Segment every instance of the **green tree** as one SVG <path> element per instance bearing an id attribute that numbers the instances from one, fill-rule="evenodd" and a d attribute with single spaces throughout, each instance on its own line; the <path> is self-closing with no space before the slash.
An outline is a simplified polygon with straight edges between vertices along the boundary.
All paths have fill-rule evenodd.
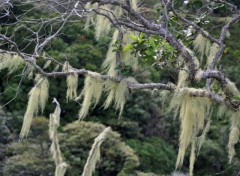
<path id="1" fill-rule="evenodd" d="M 236 153 L 235 148 L 239 138 L 240 118 L 239 110 L 240 102 L 240 93 L 232 78 L 222 69 L 221 62 L 226 69 L 231 63 L 221 61 L 230 52 L 235 58 L 239 58 L 239 52 L 226 46 L 226 39 L 231 36 L 230 28 L 240 19 L 238 6 L 225 1 L 178 1 L 164 0 L 159 4 L 147 4 L 132 0 L 104 0 L 64 2 L 55 0 L 48 2 L 35 3 L 30 1 L 22 2 L 13 5 L 8 1 L 1 3 L 1 29 L 0 33 L 1 49 L 1 58 L 0 69 L 11 73 L 21 68 L 20 81 L 17 85 L 17 91 L 24 79 L 30 78 L 33 86 L 29 93 L 28 105 L 24 117 L 20 137 L 24 138 L 28 134 L 33 117 L 45 109 L 49 94 L 54 93 L 60 85 L 59 79 L 66 78 L 66 98 L 69 102 L 73 100 L 82 103 L 79 112 L 79 119 L 85 119 L 90 109 L 100 103 L 105 108 L 112 106 L 119 112 L 119 119 L 124 115 L 124 106 L 131 92 L 140 89 L 151 89 L 159 94 L 162 99 L 171 99 L 168 111 L 173 113 L 175 117 L 179 114 L 180 127 L 179 148 L 176 167 L 181 167 L 186 153 L 190 150 L 189 171 L 192 176 L 196 157 L 210 128 L 211 116 L 214 106 L 219 105 L 219 116 L 225 115 L 230 121 L 229 141 L 227 145 L 229 162 L 233 160 Z M 112 38 L 107 53 L 106 58 L 102 63 L 102 73 L 99 68 L 87 62 L 89 54 L 82 58 L 78 58 L 78 53 L 89 47 L 82 45 L 84 38 L 80 33 L 71 33 L 80 27 L 87 29 L 94 27 L 94 35 L 99 44 L 104 43 L 112 33 Z M 144 71 L 150 69 L 154 77 L 159 76 L 153 69 L 157 70 L 163 75 L 167 75 L 167 81 L 155 78 L 156 82 L 146 81 L 142 83 L 138 79 Z M 213 30 L 211 23 L 212 16 L 225 17 L 221 21 L 220 30 Z M 84 76 L 84 84 L 80 95 L 77 94 L 78 86 L 78 79 Z M 32 15 L 36 9 L 44 9 L 44 16 L 40 17 Z M 90 47 L 97 57 L 101 54 Z M 49 79 L 56 80 L 50 83 L 53 87 L 49 87 Z M 19 10 L 14 11 L 15 7 L 24 11 Z M 100 98 L 105 96 L 104 101 Z"/>

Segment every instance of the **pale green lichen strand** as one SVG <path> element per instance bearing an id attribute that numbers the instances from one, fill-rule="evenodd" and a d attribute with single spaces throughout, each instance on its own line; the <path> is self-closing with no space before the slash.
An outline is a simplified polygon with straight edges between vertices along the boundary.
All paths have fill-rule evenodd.
<path id="1" fill-rule="evenodd" d="M 8 73 L 10 74 L 17 70 L 21 64 L 25 63 L 24 62 L 23 58 L 16 54 L 10 54 L 6 53 L 4 54 L 0 54 L 0 71 L 4 69 L 8 69 Z"/>
<path id="2" fill-rule="evenodd" d="M 106 127 L 100 135 L 95 138 L 94 142 L 90 151 L 89 154 L 88 158 L 83 171 L 82 176 L 92 176 L 95 170 L 97 162 L 100 160 L 100 149 L 101 145 L 104 141 L 111 130 L 111 128 L 110 127 Z"/>
<path id="3" fill-rule="evenodd" d="M 102 89 L 103 85 L 101 80 L 97 75 L 93 76 L 94 75 L 89 75 L 85 77 L 84 87 L 80 95 L 77 99 L 81 99 L 82 96 L 83 98 L 82 106 L 79 112 L 79 119 L 82 119 L 86 117 L 89 111 L 89 109 L 90 107 L 93 103 L 95 107 L 96 105 L 99 101 L 102 93 Z"/>
<path id="4" fill-rule="evenodd" d="M 54 113 L 50 114 L 49 125 L 49 133 L 50 139 L 52 142 L 51 146 L 50 147 L 50 151 L 55 162 L 56 167 L 55 172 L 55 176 L 64 176 L 67 168 L 68 166 L 66 162 L 64 162 L 62 156 L 60 148 L 58 136 L 57 131 L 58 126 L 59 128 L 60 122 L 60 118 L 61 110 L 59 102 L 54 98 L 54 101 L 52 102 L 56 103 L 56 107 Z"/>
<path id="5" fill-rule="evenodd" d="M 48 94 L 49 84 L 47 79 L 45 78 L 37 78 L 38 80 L 34 87 L 33 87 L 29 93 L 29 97 L 27 109 L 24 116 L 22 128 L 20 134 L 20 138 L 28 137 L 27 136 L 29 132 L 33 117 L 39 112 L 39 108 L 43 111 L 45 107 L 46 102 L 48 98 Z"/>

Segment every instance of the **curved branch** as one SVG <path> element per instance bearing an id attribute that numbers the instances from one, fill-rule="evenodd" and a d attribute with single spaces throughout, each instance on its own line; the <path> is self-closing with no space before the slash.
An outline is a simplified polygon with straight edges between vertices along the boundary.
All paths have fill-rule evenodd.
<path id="1" fill-rule="evenodd" d="M 166 29 L 162 26 L 151 21 L 150 21 L 142 16 L 140 13 L 138 13 L 131 8 L 131 6 L 122 3 L 116 0 L 95 0 L 92 2 L 98 2 L 100 6 L 101 5 L 109 4 L 118 6 L 125 10 L 136 19 L 140 21 L 143 26 L 142 31 L 144 27 L 146 29 L 144 30 L 147 34 L 148 31 L 151 32 L 155 31 L 156 33 L 157 34 L 163 37 L 177 50 L 182 53 L 183 56 L 188 65 L 189 70 L 194 76 L 198 68 L 193 58 L 191 55 L 179 41 Z M 133 27 L 135 25 L 126 25 L 126 23 L 122 22 L 120 23 L 123 24 L 124 24 L 129 28 Z M 134 28 L 136 31 L 138 27 L 135 26 Z M 119 21 L 115 21 L 116 23 Z"/>

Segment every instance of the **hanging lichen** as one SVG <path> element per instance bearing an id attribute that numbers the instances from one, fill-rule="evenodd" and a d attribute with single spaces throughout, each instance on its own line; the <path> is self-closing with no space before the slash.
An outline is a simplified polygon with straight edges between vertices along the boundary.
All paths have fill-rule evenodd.
<path id="1" fill-rule="evenodd" d="M 107 95 L 108 95 L 106 100 L 104 104 L 104 108 L 108 108 L 111 104 L 113 102 L 114 102 L 114 106 L 116 110 L 119 110 L 119 117 L 121 117 L 129 92 L 126 80 L 123 80 L 119 83 L 114 82 L 110 80 L 109 80 L 104 83 L 105 88 L 104 88 Z"/>
<path id="2" fill-rule="evenodd" d="M 228 79 L 226 79 L 226 83 L 225 88 L 228 94 L 235 95 L 236 96 L 240 96 L 240 93 L 238 89 L 235 84 Z"/>
<path id="3" fill-rule="evenodd" d="M 226 37 L 229 38 L 230 38 L 231 35 L 228 29 L 226 32 Z"/>
<path id="4" fill-rule="evenodd" d="M 71 67 L 68 61 L 65 61 L 62 67 L 62 71 L 65 72 L 69 72 L 71 68 Z"/>
<path id="5" fill-rule="evenodd" d="M 38 99 L 40 92 L 39 88 L 35 87 L 33 87 L 29 93 L 29 99 L 27 109 L 25 113 L 22 127 L 20 134 L 20 138 L 22 138 L 27 137 L 27 136 L 29 132 L 32 121 L 33 116 L 37 114 L 38 110 Z"/>
<path id="6" fill-rule="evenodd" d="M 188 80 L 189 75 L 188 71 L 183 69 L 184 70 L 180 70 L 178 76 L 178 81 L 177 88 L 185 87 L 187 83 L 187 78 Z"/>
<path id="7" fill-rule="evenodd" d="M 200 62 L 202 63 L 204 55 L 208 56 L 209 54 L 210 47 L 211 45 L 210 41 L 206 38 L 200 33 L 199 33 L 193 43 L 194 45 L 194 49 L 198 52 L 199 52 L 201 56 L 200 58 Z"/>
<path id="8" fill-rule="evenodd" d="M 104 108 L 106 109 L 107 108 L 110 106 L 112 102 L 114 102 L 114 106 L 116 110 L 119 110 L 119 117 L 121 117 L 129 92 L 126 80 L 123 80 L 119 83 L 109 80 L 108 80 L 104 82 L 104 90 L 107 95 L 107 98 L 104 104 Z M 85 81 L 85 85 L 87 85 L 88 89 L 88 92 L 84 93 L 88 98 L 86 98 L 86 102 L 85 100 L 85 96 L 84 95 L 83 107 L 88 107 L 80 111 L 83 116 L 88 113 L 88 110 L 90 106 L 92 103 L 97 101 L 98 103 L 101 94 L 97 95 L 99 94 L 95 93 L 94 96 L 98 96 L 99 98 L 94 98 L 92 92 L 96 92 L 100 93 L 99 91 L 101 90 L 102 92 L 102 84 L 96 82 L 99 82 L 95 80 L 96 88 L 95 90 L 92 90 L 92 87 L 89 86 L 94 84 L 90 82 L 89 81 L 88 79 L 86 83 Z M 85 86 L 84 87 L 83 91 L 85 92 Z"/>
<path id="9" fill-rule="evenodd" d="M 82 104 L 82 106 L 79 112 L 79 119 L 82 119 L 86 117 L 89 111 L 90 106 L 91 106 L 93 103 L 95 107 L 98 102 L 99 102 L 102 92 L 103 85 L 101 80 L 98 76 L 97 74 L 95 75 L 87 75 L 85 79 L 84 86 L 84 87 L 80 95 L 77 99 L 81 99 L 81 97 L 84 97 Z"/>
<path id="10" fill-rule="evenodd" d="M 119 117 L 121 117 L 124 107 L 125 103 L 129 93 L 127 83 L 125 80 L 122 80 L 118 85 L 116 89 L 115 96 L 115 101 L 114 105 L 117 110 L 119 110 Z"/>
<path id="11" fill-rule="evenodd" d="M 127 51 L 129 52 L 124 52 L 122 55 L 122 60 L 126 66 L 127 65 L 130 66 L 135 73 L 138 69 L 138 64 L 139 66 L 138 62 L 138 58 L 137 57 L 132 55 L 131 52 Z"/>
<path id="12" fill-rule="evenodd" d="M 55 172 L 55 176 L 64 176 L 68 166 L 65 162 L 64 162 L 60 164 L 56 167 Z"/>
<path id="13" fill-rule="evenodd" d="M 108 80 L 104 82 L 104 90 L 106 93 L 107 94 L 108 94 L 107 98 L 104 104 L 104 109 L 108 108 L 114 100 L 115 98 L 116 90 L 118 85 L 117 83 L 110 80 Z"/>
<path id="14" fill-rule="evenodd" d="M 115 12 L 115 16 L 118 18 L 122 16 L 123 12 L 123 11 L 121 7 L 117 6 L 114 11 Z"/>
<path id="15" fill-rule="evenodd" d="M 179 56 L 182 56 L 181 60 L 182 58 L 183 60 L 183 54 L 182 53 L 187 52 L 188 52 L 188 55 L 189 53 L 192 57 L 195 67 L 196 70 L 198 70 L 200 66 L 199 61 L 195 55 L 194 54 L 192 50 L 186 47 L 184 47 L 183 46 L 181 55 Z M 188 68 L 187 66 L 186 68 Z"/>
<path id="16" fill-rule="evenodd" d="M 133 71 L 136 71 L 138 68 L 138 58 L 131 53 L 131 51 L 124 51 L 120 54 L 122 54 L 122 57 L 121 58 L 125 65 L 127 65 L 131 67 Z M 127 32 L 123 35 L 122 44 L 127 46 L 127 45 L 132 43 L 134 41 L 128 36 L 133 35 L 137 35 L 137 33 L 129 32 L 129 31 Z"/>
<path id="17" fill-rule="evenodd" d="M 78 74 L 74 72 L 73 68 L 72 67 L 69 63 L 69 62 L 66 61 L 63 66 L 63 71 L 66 72 L 70 72 L 71 74 L 67 76 L 67 91 L 66 96 L 67 102 L 70 100 L 74 100 L 77 96 L 78 80 Z"/>
<path id="18" fill-rule="evenodd" d="M 210 126 L 211 122 L 209 119 L 207 122 L 207 124 L 206 124 L 201 136 L 199 137 L 198 138 L 197 148 L 198 146 L 197 151 L 198 155 L 199 153 L 201 148 L 204 141 L 205 141 L 206 137 L 207 134 L 210 129 Z"/>
<path id="19" fill-rule="evenodd" d="M 189 164 L 189 176 L 193 176 L 194 165 L 196 158 L 196 154 L 195 149 L 196 145 L 194 140 L 191 145 L 190 161 Z"/>
<path id="20" fill-rule="evenodd" d="M 175 117 L 179 112 L 179 117 L 181 124 L 181 130 L 179 140 L 179 149 L 178 156 L 176 164 L 176 167 L 180 167 L 183 163 L 184 158 L 186 150 L 191 143 L 193 146 L 193 142 L 195 142 L 196 136 L 203 129 L 205 117 L 209 117 L 210 115 L 210 102 L 207 98 L 201 97 L 193 97 L 192 98 L 191 93 L 195 93 L 196 94 L 201 91 L 197 90 L 199 89 L 189 88 L 183 88 L 178 90 L 174 95 L 172 99 L 170 104 L 169 111 L 174 111 Z"/>
<path id="21" fill-rule="evenodd" d="M 209 66 L 213 61 L 215 56 L 218 51 L 219 47 L 219 45 L 215 43 L 213 43 L 210 49 L 209 55 L 207 59 L 207 66 Z"/>
<path id="22" fill-rule="evenodd" d="M 219 107 L 218 113 L 218 117 L 226 116 L 227 117 L 230 119 L 230 128 L 229 139 L 227 147 L 228 149 L 228 153 L 229 163 L 231 163 L 234 156 L 236 155 L 235 146 L 238 142 L 240 133 L 240 112 L 238 111 L 234 111 L 229 109 L 224 105 L 223 105 Z"/>
<path id="23" fill-rule="evenodd" d="M 240 113 L 238 112 L 233 112 L 230 118 L 231 123 L 229 137 L 229 141 L 227 146 L 228 150 L 229 158 L 229 163 L 231 163 L 234 156 L 236 155 L 235 146 L 238 142 L 240 133 Z"/>
<path id="24" fill-rule="evenodd" d="M 39 101 L 39 105 L 41 109 L 42 112 L 42 114 L 45 108 L 45 106 L 49 96 L 49 83 L 47 79 L 45 78 L 41 78 L 43 79 L 41 83 L 39 84 L 41 84 L 39 88 L 40 90 Z"/>
<path id="25" fill-rule="evenodd" d="M 84 29 L 87 30 L 89 27 L 91 22 L 92 14 L 93 13 L 87 13 L 87 15 Z M 85 6 L 86 11 L 87 10 L 91 10 L 90 9 L 95 7 L 99 4 L 96 3 L 93 3 L 93 4 L 89 2 L 87 2 Z"/>
<path id="26" fill-rule="evenodd" d="M 72 74 L 68 76 L 67 77 L 67 93 L 66 95 L 67 101 L 75 99 L 77 96 L 78 80 L 78 74 Z"/>
<path id="27" fill-rule="evenodd" d="M 118 74 L 118 72 L 116 68 L 117 67 L 116 62 L 116 52 L 112 51 L 115 49 L 113 46 L 117 41 L 119 33 L 118 29 L 117 31 L 116 29 L 113 35 L 112 40 L 109 47 L 106 57 L 106 59 L 104 61 L 102 65 L 102 69 L 106 71 L 108 75 L 113 76 L 117 76 Z"/>
<path id="28" fill-rule="evenodd" d="M 138 0 L 131 0 L 131 6 L 133 10 L 138 11 Z"/>
<path id="29" fill-rule="evenodd" d="M 24 116 L 22 128 L 20 134 L 20 138 L 22 138 L 27 137 L 27 136 L 29 132 L 33 117 L 38 113 L 40 107 L 43 113 L 43 109 L 44 110 L 46 102 L 48 98 L 48 91 L 49 87 L 48 80 L 45 78 L 37 78 L 38 81 L 37 82 L 34 87 L 33 87 L 29 93 L 29 97 L 27 109 Z"/>
<path id="30" fill-rule="evenodd" d="M 180 113 L 181 129 L 180 137 L 179 142 L 179 149 L 177 161 L 176 166 L 177 167 L 181 166 L 183 162 L 185 154 L 185 152 L 187 148 L 191 142 L 192 137 L 193 133 L 194 121 L 194 112 L 191 106 L 192 105 L 191 98 L 189 97 L 181 97 L 183 98 L 182 103 L 180 109 Z"/>
<path id="31" fill-rule="evenodd" d="M 8 69 L 8 73 L 10 74 L 17 70 L 21 64 L 25 63 L 24 62 L 23 58 L 16 54 L 10 54 L 6 53 L 4 54 L 0 53 L 0 72 L 3 69 Z"/>
<path id="32" fill-rule="evenodd" d="M 32 79 L 34 75 L 34 69 L 33 65 L 32 65 L 28 63 L 26 63 L 26 67 L 25 74 L 26 74 L 28 79 Z"/>
<path id="33" fill-rule="evenodd" d="M 161 99 L 161 103 L 163 107 L 165 103 L 165 101 L 169 98 L 170 94 L 170 91 L 166 90 L 161 90 L 159 94 L 159 95 Z"/>
<path id="34" fill-rule="evenodd" d="M 202 79 L 203 73 L 204 73 L 202 69 L 199 69 L 196 73 L 195 77 L 196 81 L 200 81 Z"/>
<path id="35" fill-rule="evenodd" d="M 184 64 L 184 58 L 182 54 L 181 54 L 177 57 L 177 61 L 176 59 L 178 67 L 182 67 Z"/>
<path id="36" fill-rule="evenodd" d="M 57 64 L 53 70 L 54 71 L 58 71 L 60 66 L 58 65 Z"/>
<path id="37" fill-rule="evenodd" d="M 112 128 L 108 127 L 104 129 L 104 131 L 95 138 L 94 142 L 90 151 L 89 154 L 87 161 L 84 167 L 84 172 L 83 170 L 82 176 L 92 176 L 92 175 L 95 170 L 96 165 L 97 163 L 100 159 L 100 147 L 103 141 L 104 141 L 111 130 L 111 129 Z"/>
<path id="38" fill-rule="evenodd" d="M 54 98 L 54 101 L 52 102 L 56 103 L 56 107 L 54 113 L 52 114 L 50 114 L 49 125 L 49 133 L 50 139 L 52 142 L 50 149 L 52 156 L 55 162 L 56 167 L 55 172 L 55 176 L 64 176 L 67 168 L 68 167 L 67 163 L 64 162 L 62 156 L 61 157 L 61 152 L 58 138 L 57 129 L 59 127 L 60 123 L 60 118 L 61 110 L 59 102 Z"/>
<path id="39" fill-rule="evenodd" d="M 47 60 L 44 65 L 43 68 L 44 69 L 48 68 L 50 65 L 52 61 L 51 60 Z"/>
<path id="40" fill-rule="evenodd" d="M 111 24 L 109 20 L 109 19 L 104 16 L 100 15 L 97 15 L 95 27 L 95 37 L 97 41 L 102 37 L 108 35 L 109 32 L 111 28 Z M 110 11 L 109 7 L 107 6 L 109 5 L 105 5 L 101 6 L 101 12 L 104 13 L 108 13 L 108 11 Z"/>

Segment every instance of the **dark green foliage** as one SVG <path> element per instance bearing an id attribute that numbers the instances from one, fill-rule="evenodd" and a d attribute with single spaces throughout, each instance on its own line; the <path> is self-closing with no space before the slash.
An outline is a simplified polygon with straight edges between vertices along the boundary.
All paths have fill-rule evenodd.
<path id="1" fill-rule="evenodd" d="M 238 37 L 234 37 L 239 35 L 239 30 L 240 24 L 238 23 L 237 23 L 229 30 L 230 34 L 230 38 L 227 39 L 227 44 L 232 52 L 226 50 L 226 51 L 221 63 L 223 66 L 223 70 L 227 72 L 229 77 L 235 82 L 237 86 L 240 86 L 240 79 L 236 79 L 237 78 L 239 78 L 240 71 L 239 67 L 240 69 L 240 56 L 239 54 L 240 46 L 237 44 L 239 41 Z M 235 79 L 233 79 L 234 77 Z"/>
<path id="2" fill-rule="evenodd" d="M 50 142 L 48 138 L 48 120 L 43 117 L 34 118 L 33 123 L 36 126 L 30 131 L 29 138 L 22 141 L 17 140 L 5 146 L 5 160 L 2 168 L 1 168 L 3 176 L 28 176 L 33 175 L 52 176 L 54 172 L 55 168 L 54 163 L 51 157 L 49 149 L 50 145 Z"/>
<path id="3" fill-rule="evenodd" d="M 145 172 L 152 172 L 156 173 L 160 175 L 166 174 L 170 174 L 174 169 L 176 160 L 176 153 L 172 146 L 169 145 L 161 139 L 156 137 L 146 137 L 142 140 L 134 140 L 136 139 L 128 140 L 127 142 L 136 152 L 138 155 L 140 159 L 140 163 L 139 169 Z"/>
<path id="4" fill-rule="evenodd" d="M 239 145 L 236 145 L 236 152 L 237 152 L 236 156 L 231 164 L 228 163 L 228 154 L 226 148 L 226 144 L 228 140 L 228 134 L 229 128 L 228 123 L 228 119 L 221 118 L 217 118 L 213 113 L 212 120 L 212 125 L 209 132 L 208 133 L 207 138 L 203 145 L 202 146 L 195 164 L 195 174 L 198 175 L 203 175 L 207 174 L 210 175 L 214 175 L 218 173 L 218 175 L 222 176 L 229 175 L 236 175 L 239 171 Z"/>
<path id="5" fill-rule="evenodd" d="M 32 128 L 28 138 L 20 142 L 13 142 L 7 145 L 4 152 L 6 159 L 2 169 L 1 169 L 4 176 L 12 175 L 13 176 L 24 176 L 37 175 L 52 176 L 54 172 L 55 168 L 54 162 L 50 153 L 50 142 L 48 138 L 48 120 L 43 117 L 34 118 L 33 124 L 36 128 Z M 81 175 L 90 150 L 95 138 L 102 132 L 105 126 L 97 123 L 76 121 L 60 129 L 61 133 L 59 135 L 62 153 L 64 159 L 70 166 L 67 171 L 67 176 Z M 101 147 L 101 161 L 98 163 L 95 175 L 103 175 L 108 176 L 119 175 L 126 176 L 130 174 L 134 174 L 139 163 L 138 158 L 134 151 L 122 141 L 119 134 L 113 131 L 112 131 L 104 142 Z"/>
<path id="6" fill-rule="evenodd" d="M 14 156 L 9 157 L 5 163 L 5 165 L 3 169 L 3 176 L 10 176 L 8 175 L 15 176 L 24 176 L 37 175 L 52 176 L 54 172 L 54 165 L 53 161 L 49 158 L 49 155 L 43 155 L 41 151 L 41 148 L 37 147 L 32 144 L 28 142 L 20 143 L 16 142 L 11 144 L 8 149 L 9 151 L 7 152 L 19 152 L 18 154 L 14 153 Z"/>
<path id="7" fill-rule="evenodd" d="M 98 71 L 105 56 L 106 51 L 108 47 L 106 44 L 106 41 L 101 41 L 104 43 L 96 43 L 93 38 L 93 31 L 87 32 L 82 29 L 81 23 L 76 23 L 65 27 L 64 31 L 66 35 L 60 37 L 53 40 L 46 51 L 45 55 L 48 56 L 48 54 L 60 61 L 68 60 L 71 65 L 77 66 L 94 71 Z M 15 97 L 14 101 L 16 103 L 8 103 L 6 107 L 8 111 L 19 111 L 22 115 L 25 111 L 26 105 L 28 100 L 26 95 L 27 95 L 33 85 L 33 81 L 26 79 L 22 82 L 20 88 L 18 88 L 21 77 L 19 76 L 8 75 L 1 71 L 1 92 L 4 92 L 3 96 L 1 96 L 1 102 L 6 103 Z M 50 97 L 56 97 L 61 103 L 61 105 L 65 107 L 62 113 L 63 118 L 67 113 L 67 119 L 65 118 L 63 122 L 64 123 L 77 119 L 77 114 L 80 107 L 79 105 L 73 102 L 67 104 L 66 99 L 66 79 L 63 77 L 57 77 L 59 78 L 50 79 L 50 91 L 49 93 Z M 53 106 L 50 99 L 46 108 L 45 115 L 47 115 L 53 111 Z M 80 77 L 79 82 L 79 89 L 81 89 L 83 85 L 83 77 Z M 54 64 L 50 64 L 51 69 L 55 68 Z M 23 67 L 15 74 L 20 74 Z M 24 38 L 24 35 L 19 34 L 20 37 Z M 39 62 L 40 66 L 44 63 Z M 80 44 L 76 45 L 80 40 Z M 73 38 L 73 33 L 75 34 Z M 58 69 L 61 70 L 62 68 Z M 16 93 L 17 95 L 15 98 Z"/>
<path id="8" fill-rule="evenodd" d="M 174 121 L 172 114 L 166 115 L 166 107 L 161 107 L 162 103 L 156 91 L 139 91 L 131 93 L 121 119 L 117 118 L 117 114 L 113 108 L 103 111 L 102 105 L 104 98 L 85 120 L 99 123 L 86 122 L 78 122 L 70 124 L 60 129 L 61 147 L 65 159 L 72 166 L 66 171 L 68 176 L 80 175 L 95 137 L 103 130 L 104 126 L 100 124 L 110 125 L 115 132 L 111 133 L 110 138 L 102 144 L 101 161 L 97 166 L 95 176 L 126 176 L 137 173 L 137 170 L 159 174 L 170 174 L 175 168 L 175 163 L 178 144 L 178 135 L 179 131 L 178 120 Z M 27 94 L 33 85 L 33 81 L 25 79 L 18 90 L 17 88 L 21 78 L 19 75 L 24 66 L 15 74 L 18 76 L 7 75 L 5 71 L 1 72 L 0 79 L 1 98 L 1 103 L 5 104 L 17 94 L 17 98 L 6 106 L 7 111 L 12 113 L 6 117 L 6 122 L 2 123 L 1 118 L 0 139 L 0 166 L 3 170 L 3 175 L 18 175 L 22 176 L 35 175 L 54 175 L 54 164 L 49 152 L 48 128 L 46 119 L 35 119 L 28 139 L 21 143 L 17 142 L 23 114 L 26 108 L 27 100 Z M 57 36 L 46 48 L 45 55 L 50 55 L 60 61 L 69 61 L 71 65 L 95 71 L 100 71 L 100 67 L 108 47 L 108 38 L 98 42 L 94 41 L 93 30 L 86 31 L 82 30 L 83 22 L 67 24 L 63 31 L 64 35 Z M 140 69 L 139 73 L 127 72 L 127 76 L 133 74 L 139 82 L 157 82 L 161 81 L 166 83 L 170 81 L 175 82 L 174 70 L 167 70 L 174 62 L 177 53 L 166 41 L 155 36 L 151 37 L 142 35 L 136 37 L 135 43 L 125 46 L 124 51 L 139 50 L 143 55 L 140 61 L 146 70 Z M 214 122 L 196 162 L 195 169 L 196 175 L 213 175 L 222 173 L 218 175 L 237 175 L 239 168 L 239 164 L 232 165 L 228 170 L 227 155 L 225 147 L 228 137 L 227 122 L 213 118 Z M 62 105 L 61 123 L 65 124 L 76 120 L 80 104 L 73 102 L 66 103 L 66 81 L 64 77 L 50 78 L 50 97 L 56 97 Z M 232 53 L 226 50 L 222 60 L 218 66 L 223 65 L 223 70 L 227 72 L 228 76 L 237 78 L 240 73 L 238 37 L 239 33 L 239 23 L 230 30 L 231 37 L 226 41 Z M 216 26 L 225 24 L 222 18 L 213 17 L 208 27 L 214 36 L 220 32 Z M 21 28 L 15 40 L 21 42 L 23 38 L 28 38 L 30 34 Z M 55 108 L 49 99 L 45 113 L 46 117 Z M 35 13 L 29 13 L 29 18 L 47 17 L 47 14 Z M 219 17 L 226 15 L 224 9 L 219 8 L 215 11 Z M 207 18 L 200 16 L 195 20 L 201 26 Z M 23 52 L 32 53 L 33 45 L 29 45 Z M 83 77 L 79 77 L 79 93 L 83 85 Z M 161 7 L 151 16 L 159 16 Z M 188 168 L 188 158 L 186 158 L 183 169 Z M 24 8 L 16 9 L 17 14 L 23 13 Z M 123 142 L 126 141 L 134 149 L 135 153 Z M 193 37 L 186 41 L 192 47 L 191 41 L 195 38 Z M 172 77 L 166 76 L 166 71 L 173 73 Z M 15 28 L 8 28 L 9 36 Z M 162 56 L 156 49 L 160 50 L 164 46 Z M 151 0 L 149 5 L 153 6 L 155 1 Z M 11 47 L 4 45 L 0 47 L 4 49 Z M 53 69 L 55 65 L 51 64 L 49 68 Z M 236 147 L 239 155 L 239 143 Z M 177 18 L 172 22 L 180 22 Z M 23 42 L 19 48 L 25 47 Z M 52 29 L 58 28 L 57 23 Z M 240 81 L 234 80 L 239 86 Z M 7 31 L 2 26 L 0 30 Z M 47 35 L 47 30 L 41 32 Z M 123 66 L 126 71 L 130 68 Z M 37 63 L 43 65 L 42 60 Z M 234 161 L 239 162 L 237 156 Z M 118 133 L 121 133 L 122 141 Z M 137 156 L 140 158 L 138 163 Z M 159 57 L 154 59 L 155 55 Z M 10 140 L 14 142 L 9 144 Z M 182 39 L 181 35 L 177 36 Z"/>
<path id="9" fill-rule="evenodd" d="M 152 67 L 160 66 L 161 67 L 171 67 L 176 57 L 176 50 L 164 39 L 158 36 L 145 36 L 145 34 L 141 33 L 140 32 L 139 36 L 131 35 L 128 36 L 134 41 L 128 44 L 123 48 L 123 52 L 130 52 L 130 50 L 133 55 L 141 55 L 139 58 L 140 63 L 144 64 L 145 63 L 152 65 Z"/>
<path id="10" fill-rule="evenodd" d="M 72 176 L 79 175 L 82 173 L 84 165 L 87 159 L 90 150 L 95 138 L 103 131 L 104 127 L 103 125 L 97 123 L 87 122 L 80 122 L 76 121 L 64 127 L 62 130 L 60 138 L 60 145 L 67 162 L 71 165 L 71 169 L 67 170 L 67 176 Z M 133 150 L 123 142 L 122 142 L 119 134 L 115 132 L 111 132 L 101 146 L 101 160 L 97 166 L 95 175 L 100 175 L 109 176 L 134 173 L 135 168 L 138 166 L 138 158 L 135 154 Z"/>

